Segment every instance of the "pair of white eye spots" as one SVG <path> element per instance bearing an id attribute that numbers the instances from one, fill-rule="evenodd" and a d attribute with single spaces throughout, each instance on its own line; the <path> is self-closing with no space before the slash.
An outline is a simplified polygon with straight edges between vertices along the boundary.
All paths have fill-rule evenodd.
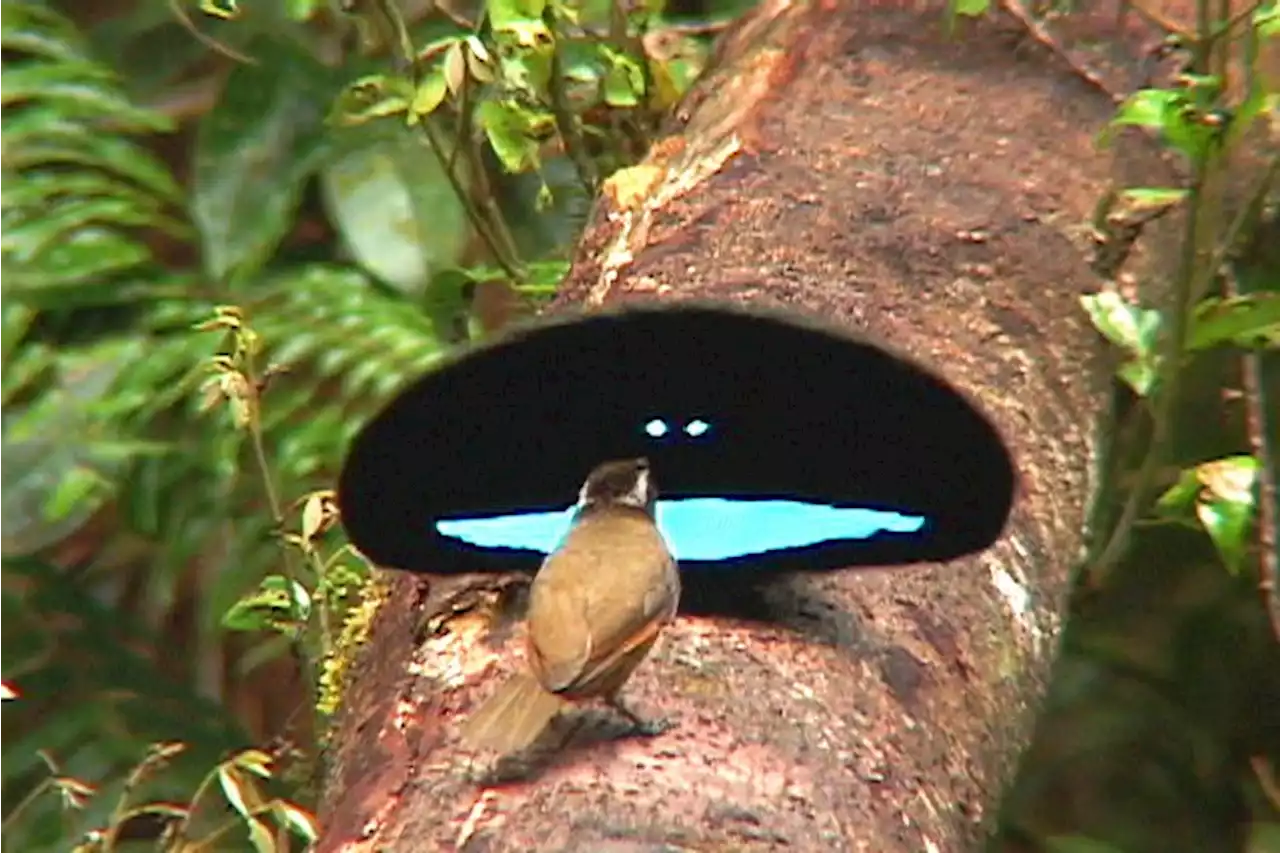
<path id="1" fill-rule="evenodd" d="M 692 438 L 699 438 L 711 431 L 711 424 L 701 419 L 693 419 L 682 426 L 679 431 Z M 672 430 L 672 425 L 660 418 L 654 418 L 645 424 L 644 429 L 647 435 L 653 438 L 661 438 L 667 436 Z"/>

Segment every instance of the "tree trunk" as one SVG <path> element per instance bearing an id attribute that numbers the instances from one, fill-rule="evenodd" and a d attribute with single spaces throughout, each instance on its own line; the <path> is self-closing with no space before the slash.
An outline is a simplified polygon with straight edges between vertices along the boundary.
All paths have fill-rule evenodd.
<path id="1" fill-rule="evenodd" d="M 1114 105 L 1051 57 L 1020 48 L 1007 21 L 967 22 L 949 39 L 942 10 L 860 9 L 855 4 L 766 2 L 722 40 L 716 65 L 677 113 L 684 128 L 654 148 L 643 170 L 608 185 L 558 306 L 611 304 L 630 298 L 707 298 L 779 304 L 835 319 L 913 355 L 969 394 L 998 426 L 1018 466 L 1018 498 L 1003 537 L 988 551 L 949 563 L 795 578 L 773 585 L 768 598 L 782 625 L 682 614 L 626 688 L 627 699 L 679 721 L 674 731 L 653 739 L 600 740 L 567 748 L 544 772 L 525 782 L 483 788 L 456 744 L 458 724 L 515 664 L 513 638 L 485 642 L 483 620 L 469 615 L 494 581 L 396 574 L 345 696 L 322 813 L 326 850 L 644 851 L 653 850 L 967 850 L 981 839 L 1026 739 L 1054 657 L 1074 560 L 1079 556 L 1108 372 L 1078 298 L 1099 286 L 1089 271 L 1088 219 L 1109 178 L 1109 162 L 1093 145 Z"/>

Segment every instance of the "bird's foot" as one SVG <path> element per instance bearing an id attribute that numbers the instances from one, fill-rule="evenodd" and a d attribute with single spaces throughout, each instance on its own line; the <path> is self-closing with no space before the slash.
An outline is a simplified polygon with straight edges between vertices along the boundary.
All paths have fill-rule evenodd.
<path id="1" fill-rule="evenodd" d="M 632 725 L 635 732 L 645 737 L 654 737 L 662 734 L 674 728 L 676 724 L 673 720 L 663 717 L 644 718 L 615 697 L 609 704 L 622 715 L 627 718 Z"/>

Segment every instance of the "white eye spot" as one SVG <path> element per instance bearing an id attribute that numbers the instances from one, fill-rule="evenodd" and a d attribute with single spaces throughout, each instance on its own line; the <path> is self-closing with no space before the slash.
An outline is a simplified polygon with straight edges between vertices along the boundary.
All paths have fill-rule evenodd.
<path id="1" fill-rule="evenodd" d="M 655 438 L 659 438 L 664 436 L 668 433 L 669 428 L 666 422 L 659 418 L 654 418 L 644 425 L 644 430 L 649 436 Z"/>
<path id="2" fill-rule="evenodd" d="M 686 424 L 684 430 L 687 435 L 695 438 L 700 437 L 710 431 L 710 424 L 700 419 L 696 419 Z"/>

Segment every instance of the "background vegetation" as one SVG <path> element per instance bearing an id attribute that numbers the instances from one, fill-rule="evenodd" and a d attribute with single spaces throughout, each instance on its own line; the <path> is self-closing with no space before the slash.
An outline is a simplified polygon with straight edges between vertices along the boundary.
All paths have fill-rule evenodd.
<path id="1" fill-rule="evenodd" d="M 50 3 L 3 0 L 3 467 L 3 679 L 19 698 L 6 702 L 2 770 L 5 850 L 119 849 L 160 835 L 226 849 L 301 847 L 315 830 L 308 812 L 336 670 L 331 651 L 354 628 L 367 568 L 343 546 L 327 493 L 351 435 L 392 391 L 458 343 L 496 329 L 553 292 L 600 181 L 636 161 L 709 55 L 712 36 L 748 2 L 362 2 Z M 1004 817 L 1006 846 L 1067 851 L 1280 849 L 1280 663 L 1276 642 L 1274 486 L 1280 319 L 1280 226 L 1276 210 L 1276 84 L 1260 59 L 1280 28 L 1276 2 L 1204 9 L 1197 27 L 1166 50 L 1186 73 L 1167 87 L 1135 93 L 1117 119 L 1158 133 L 1186 169 L 1182 186 L 1118 189 L 1098 205 L 1099 275 L 1110 284 L 1082 307 L 1123 351 L 1112 457 L 1064 657 L 1042 728 Z M 1129 282 L 1123 261 L 1141 230 L 1165 217 L 1185 222 L 1185 254 L 1167 282 Z"/>

